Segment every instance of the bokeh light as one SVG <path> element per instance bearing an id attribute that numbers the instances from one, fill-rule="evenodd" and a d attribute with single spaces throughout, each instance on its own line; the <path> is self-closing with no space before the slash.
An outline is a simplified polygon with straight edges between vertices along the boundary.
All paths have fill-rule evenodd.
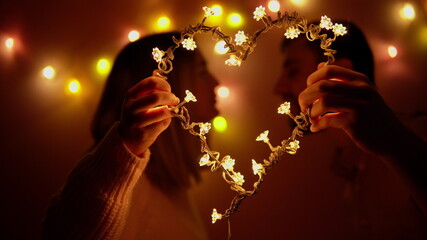
<path id="1" fill-rule="evenodd" d="M 227 51 L 230 49 L 227 47 L 225 47 L 226 42 L 223 40 L 219 40 L 221 41 L 216 42 L 215 47 L 215 52 L 218 54 L 222 54 L 220 55 L 227 53 Z"/>
<path id="2" fill-rule="evenodd" d="M 228 87 L 222 86 L 218 88 L 217 91 L 217 95 L 221 98 L 225 98 L 229 97 L 230 93 L 230 91 Z"/>
<path id="3" fill-rule="evenodd" d="M 215 130 L 215 131 L 220 132 L 225 132 L 227 129 L 227 122 L 225 118 L 221 116 L 216 116 L 213 120 L 213 126 Z"/>
<path id="4" fill-rule="evenodd" d="M 399 13 L 401 17 L 401 18 L 409 20 L 413 20 L 414 19 L 416 14 L 415 15 L 415 10 L 412 4 L 408 3 L 405 3 L 402 8 L 401 8 Z"/>
<path id="5" fill-rule="evenodd" d="M 280 9 L 280 5 L 279 1 L 275 0 L 272 0 L 268 2 L 268 9 L 272 12 L 278 12 Z"/>
<path id="6" fill-rule="evenodd" d="M 76 94 L 80 92 L 81 90 L 81 86 L 80 82 L 76 79 L 70 79 L 67 85 L 67 91 L 72 94 Z"/>
<path id="7" fill-rule="evenodd" d="M 217 4 L 213 6 L 211 7 L 213 8 L 211 8 L 214 13 L 215 13 L 214 16 L 221 16 L 223 12 L 222 6 L 221 6 Z"/>
<path id="8" fill-rule="evenodd" d="M 306 5 L 306 0 L 291 0 L 292 4 L 294 4 L 294 5 L 302 7 L 302 6 Z"/>
<path id="9" fill-rule="evenodd" d="M 109 60 L 105 58 L 102 58 L 98 60 L 96 65 L 96 69 L 98 73 L 98 74 L 102 75 L 106 75 L 110 72 L 111 66 L 111 64 Z"/>
<path id="10" fill-rule="evenodd" d="M 133 42 L 139 39 L 140 38 L 140 34 L 137 30 L 133 30 L 129 32 L 128 37 L 129 41 L 132 42 Z"/>
<path id="11" fill-rule="evenodd" d="M 5 41 L 5 45 L 7 49 L 12 49 L 14 46 L 14 39 L 9 37 L 9 39 L 8 37 Z"/>
<path id="12" fill-rule="evenodd" d="M 160 30 L 168 30 L 170 28 L 171 22 L 169 18 L 165 16 L 161 16 L 163 17 L 159 17 L 157 21 L 157 29 Z"/>
<path id="13" fill-rule="evenodd" d="M 233 13 L 228 16 L 227 22 L 230 27 L 237 27 L 242 25 L 243 21 L 242 16 L 240 14 L 236 13 Z"/>
<path id="14" fill-rule="evenodd" d="M 56 70 L 51 66 L 50 65 L 43 68 L 42 73 L 43 77 L 47 79 L 51 79 L 50 80 L 54 78 L 56 74 Z"/>
<path id="15" fill-rule="evenodd" d="M 397 56 L 398 52 L 396 47 L 392 45 L 391 45 L 389 46 L 388 47 L 388 54 L 390 58 L 395 58 Z"/>

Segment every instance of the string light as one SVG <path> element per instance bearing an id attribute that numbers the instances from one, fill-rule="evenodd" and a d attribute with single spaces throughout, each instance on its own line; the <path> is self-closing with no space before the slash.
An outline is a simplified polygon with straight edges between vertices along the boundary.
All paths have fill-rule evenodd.
<path id="1" fill-rule="evenodd" d="M 67 85 L 67 89 L 69 93 L 75 94 L 79 93 L 81 89 L 81 85 L 79 81 L 76 79 L 71 79 L 68 83 Z"/>
<path id="2" fill-rule="evenodd" d="M 225 132 L 227 129 L 227 125 L 228 127 L 227 121 L 224 117 L 220 116 L 216 116 L 213 120 L 213 124 L 215 131 L 220 132 Z"/>
<path id="3" fill-rule="evenodd" d="M 298 16 L 296 12 L 291 14 L 278 11 L 276 20 L 266 16 L 264 6 L 258 6 L 254 12 L 254 17 L 257 21 L 262 20 L 264 27 L 249 36 L 242 31 L 238 31 L 233 38 L 222 33 L 219 27 L 210 27 L 205 25 L 206 19 L 215 14 L 211 8 L 203 7 L 204 15 L 203 20 L 195 25 L 191 25 L 181 32 L 181 39 L 174 39 L 175 44 L 164 51 L 154 47 L 152 53 L 153 59 L 158 62 L 159 76 L 163 76 L 173 70 L 173 52 L 180 46 L 188 50 L 194 50 L 196 45 L 193 38 L 196 33 L 212 33 L 214 39 L 224 41 L 229 49 L 227 53 L 230 57 L 225 61 L 225 65 L 239 66 L 255 48 L 257 38 L 264 33 L 274 27 L 286 29 L 284 35 L 289 38 L 295 38 L 303 33 L 309 41 L 320 40 L 320 45 L 328 59 L 327 64 L 333 63 L 336 51 L 329 48 L 336 38 L 347 33 L 347 29 L 342 24 L 335 24 L 326 16 L 321 17 L 319 25 L 311 24 L 307 26 L 307 20 Z M 287 139 L 282 141 L 280 146 L 273 147 L 268 137 L 268 129 L 255 138 L 267 144 L 271 151 L 268 159 L 264 159 L 262 163 L 252 162 L 254 172 L 258 176 L 258 180 L 253 184 L 254 189 L 250 191 L 243 188 L 244 176 L 239 172 L 234 171 L 235 160 L 228 155 L 220 159 L 220 153 L 210 149 L 206 140 L 206 135 L 210 129 L 210 123 L 190 122 L 190 115 L 184 105 L 189 102 L 196 102 L 196 97 L 187 89 L 186 96 L 183 101 L 175 107 L 171 107 L 170 111 L 181 121 L 181 126 L 191 134 L 199 138 L 203 155 L 199 162 L 200 166 L 210 166 L 212 171 L 216 171 L 221 168 L 223 178 L 237 194 L 224 214 L 219 214 L 215 208 L 212 214 L 212 222 L 228 217 L 237 212 L 242 201 L 256 193 L 266 174 L 265 169 L 269 169 L 286 154 L 295 154 L 300 147 L 298 137 L 302 137 L 304 131 L 308 130 L 309 124 L 308 114 L 304 113 L 294 116 L 290 111 L 290 103 L 286 102 L 279 106 L 277 113 L 288 115 L 296 124 L 291 136 Z M 322 33 L 323 29 L 328 30 L 332 29 L 334 36 Z M 213 124 L 215 129 L 216 122 L 219 118 L 215 118 Z"/>
<path id="4" fill-rule="evenodd" d="M 272 12 L 278 12 L 280 9 L 280 5 L 279 1 L 275 0 L 271 0 L 273 1 L 269 1 L 268 4 L 268 9 Z"/>
<path id="5" fill-rule="evenodd" d="M 106 75 L 110 72 L 111 66 L 111 64 L 109 60 L 105 58 L 102 58 L 98 60 L 96 65 L 96 69 L 98 73 L 98 74 L 102 75 Z"/>
<path id="6" fill-rule="evenodd" d="M 389 46 L 388 47 L 388 54 L 390 58 L 395 58 L 397 56 L 398 52 L 395 46 L 391 45 Z"/>
<path id="7" fill-rule="evenodd" d="M 55 77 L 56 73 L 55 69 L 51 66 L 50 65 L 43 68 L 42 73 L 43 76 L 47 79 L 51 80 Z"/>
<path id="8" fill-rule="evenodd" d="M 228 25 L 231 27 L 237 27 L 241 25 L 242 25 L 243 21 L 241 15 L 237 13 L 233 13 L 229 15 L 228 20 Z"/>
<path id="9" fill-rule="evenodd" d="M 139 39 L 140 38 L 140 34 L 137 30 L 133 30 L 129 32 L 128 37 L 129 41 L 132 42 L 133 42 Z"/>
<path id="10" fill-rule="evenodd" d="M 214 16 L 221 16 L 223 12 L 223 10 L 221 6 L 219 5 L 213 5 L 215 6 L 211 6 L 213 7 L 211 8 L 214 13 L 213 17 Z"/>
<path id="11" fill-rule="evenodd" d="M 14 39 L 9 37 L 9 39 L 8 37 L 5 41 L 5 47 L 10 50 L 14 47 Z"/>
<path id="12" fill-rule="evenodd" d="M 226 45 L 226 42 L 223 40 L 221 40 L 216 43 L 214 48 L 216 53 L 219 54 L 226 54 L 228 52 L 229 48 L 224 46 Z"/>
<path id="13" fill-rule="evenodd" d="M 221 98 L 225 98 L 229 97 L 230 93 L 230 92 L 229 88 L 225 87 L 226 86 L 222 86 L 218 88 L 217 91 L 217 95 Z"/>
<path id="14" fill-rule="evenodd" d="M 171 23 L 170 19 L 168 17 L 164 16 L 163 16 L 159 18 L 158 17 L 157 24 L 157 28 L 160 30 L 166 30 L 170 27 Z"/>
<path id="15" fill-rule="evenodd" d="M 413 20 L 415 17 L 415 10 L 411 3 L 405 3 L 399 12 L 402 19 L 411 20 Z"/>

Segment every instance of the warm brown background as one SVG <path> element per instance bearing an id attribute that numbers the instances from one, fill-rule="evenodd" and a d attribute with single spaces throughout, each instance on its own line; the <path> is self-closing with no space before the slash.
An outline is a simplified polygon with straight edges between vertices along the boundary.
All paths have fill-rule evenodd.
<path id="1" fill-rule="evenodd" d="M 37 239 L 41 220 L 50 195 L 65 181 L 67 174 L 91 144 L 89 125 L 103 85 L 103 78 L 95 74 L 94 63 L 97 58 L 104 56 L 113 58 L 126 43 L 126 36 L 130 29 L 139 29 L 147 33 L 153 32 L 151 25 L 161 13 L 171 17 L 175 29 L 179 30 L 201 18 L 203 13 L 201 7 L 219 3 L 223 6 L 225 14 L 235 11 L 244 14 L 245 24 L 238 29 L 221 28 L 231 35 L 242 29 L 249 33 L 261 25 L 252 19 L 252 11 L 259 5 L 266 5 L 266 1 L 247 0 L 207 1 L 155 0 L 132 1 L 92 0 L 56 1 L 4 0 L 0 2 L 0 36 L 1 40 L 0 77 L 0 172 L 1 205 L 0 214 L 0 239 Z M 426 133 L 427 125 L 425 113 L 427 109 L 425 94 L 427 89 L 425 64 L 427 49 L 427 36 L 419 37 L 420 29 L 426 30 L 427 1 L 411 1 L 416 8 L 417 18 L 411 22 L 401 20 L 397 11 L 403 2 L 396 0 L 354 0 L 350 1 L 328 0 L 306 0 L 306 7 L 298 7 L 287 1 L 282 1 L 282 10 L 296 11 L 311 20 L 326 14 L 333 19 L 341 19 L 353 21 L 365 31 L 374 50 L 377 67 L 377 87 L 386 100 L 405 122 L 422 134 Z M 213 133 L 214 148 L 234 156 L 242 162 L 237 168 L 250 165 L 250 158 L 261 159 L 266 155 L 265 145 L 253 141 L 258 134 L 266 129 L 271 129 L 273 144 L 278 144 L 280 139 L 288 136 L 288 132 L 277 126 L 283 123 L 283 117 L 276 116 L 275 111 L 281 100 L 272 94 L 272 89 L 280 71 L 281 59 L 278 49 L 282 34 L 278 29 L 263 37 L 258 47 L 239 70 L 223 66 L 224 57 L 212 54 L 212 42 L 202 37 L 202 48 L 209 62 L 209 66 L 222 84 L 230 87 L 232 96 L 227 101 L 219 100 L 218 107 L 230 123 L 228 133 Z M 253 232 L 259 223 L 268 221 L 272 230 L 280 233 L 281 225 L 291 224 L 293 220 L 286 218 L 286 212 L 275 212 L 274 189 L 278 190 L 282 183 L 274 181 L 274 173 L 261 195 L 247 201 L 254 201 L 242 209 L 242 215 L 235 217 L 234 233 L 236 238 L 260 236 Z M 63 91 L 65 79 L 76 76 L 82 83 L 82 93 L 77 96 L 66 95 Z M 224 196 L 209 196 L 212 201 L 203 211 L 209 212 L 212 207 L 225 208 L 231 199 L 231 194 Z M 55 65 L 58 74 L 54 81 L 43 80 L 38 72 L 47 64 Z M 3 39 L 9 35 L 16 38 L 16 52 L 11 55 L 4 53 Z M 399 50 L 397 59 L 388 59 L 386 51 L 388 44 L 395 44 Z M 209 228 L 225 237 L 226 221 Z M 303 176 L 308 166 L 300 166 L 300 172 L 294 172 L 294 176 Z M 227 187 L 222 183 L 211 192 L 227 191 Z M 290 185 L 298 188 L 298 181 Z M 306 204 L 301 193 L 301 204 Z M 264 224 L 262 231 L 269 231 Z M 269 212 L 268 218 L 261 213 Z M 256 207 L 255 214 L 249 211 Z"/>

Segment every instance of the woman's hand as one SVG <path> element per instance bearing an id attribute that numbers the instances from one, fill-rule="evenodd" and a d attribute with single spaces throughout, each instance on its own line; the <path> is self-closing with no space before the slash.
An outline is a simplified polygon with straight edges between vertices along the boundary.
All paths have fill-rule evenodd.
<path id="1" fill-rule="evenodd" d="M 310 107 L 311 126 L 310 131 L 317 132 L 331 127 L 343 129 L 359 147 L 366 151 L 376 154 L 386 154 L 393 138 L 394 131 L 398 131 L 401 125 L 395 116 L 385 103 L 382 98 L 367 77 L 360 73 L 338 66 L 321 63 L 318 67 L 318 70 L 309 76 L 307 80 L 307 87 L 299 96 L 299 102 L 303 113 Z"/>
<path id="2" fill-rule="evenodd" d="M 171 88 L 168 82 L 163 78 L 156 76 L 156 71 L 154 71 L 152 76 L 141 81 L 127 91 L 123 105 L 121 119 L 119 125 L 119 132 L 125 144 L 135 155 L 140 156 L 150 147 L 157 138 L 161 132 L 165 130 L 170 125 L 172 114 L 166 107 L 179 104 L 179 99 L 171 92 Z"/>

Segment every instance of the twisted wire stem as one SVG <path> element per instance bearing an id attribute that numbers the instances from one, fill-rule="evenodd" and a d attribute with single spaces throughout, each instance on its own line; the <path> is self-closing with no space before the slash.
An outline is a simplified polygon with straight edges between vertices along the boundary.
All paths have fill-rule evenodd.
<path id="1" fill-rule="evenodd" d="M 180 120 L 182 128 L 200 139 L 201 151 L 207 158 L 213 160 L 207 160 L 204 165 L 210 166 L 212 172 L 216 171 L 221 168 L 223 178 L 237 194 L 232 200 L 229 208 L 222 214 L 213 216 L 213 223 L 218 219 L 227 218 L 239 211 L 239 207 L 244 199 L 257 193 L 263 181 L 266 174 L 266 169 L 270 169 L 273 165 L 281 160 L 285 154 L 295 154 L 299 147 L 297 137 L 303 137 L 303 133 L 309 129 L 310 124 L 309 111 L 295 116 L 290 113 L 290 111 L 285 112 L 296 124 L 291 135 L 288 139 L 283 140 L 279 146 L 273 147 L 268 138 L 263 140 L 269 147 L 271 151 L 268 159 L 264 159 L 262 163 L 258 164 L 259 170 L 254 170 L 254 174 L 258 175 L 258 179 L 253 185 L 253 190 L 247 190 L 242 187 L 243 183 L 243 177 L 240 173 L 236 173 L 232 167 L 225 167 L 224 162 L 231 157 L 227 155 L 220 160 L 220 153 L 216 151 L 211 150 L 207 143 L 205 135 L 207 132 L 202 129 L 205 123 L 197 122 L 191 122 L 189 113 L 184 105 L 190 101 L 186 99 L 174 107 L 169 108 L 174 116 Z M 290 14 L 286 12 L 283 14 L 279 11 L 275 20 L 270 17 L 265 15 L 260 18 L 265 26 L 255 32 L 242 43 L 239 43 L 231 37 L 224 34 L 217 25 L 212 27 L 204 25 L 207 18 L 206 14 L 203 20 L 195 25 L 190 25 L 181 32 L 179 39 L 173 37 L 174 45 L 167 49 L 161 59 L 157 59 L 158 63 L 159 75 L 163 77 L 173 70 L 174 51 L 184 43 L 182 42 L 189 39 L 193 40 L 194 34 L 211 33 L 214 41 L 223 40 L 228 48 L 227 54 L 243 61 L 253 52 L 257 44 L 258 37 L 267 32 L 274 27 L 287 29 L 287 34 L 289 29 L 299 32 L 294 37 L 301 33 L 306 35 L 309 41 L 320 40 L 320 47 L 325 51 L 324 54 L 327 58 L 327 65 L 333 62 L 336 51 L 330 48 L 331 44 L 335 41 L 337 35 L 344 35 L 335 33 L 331 39 L 326 33 L 321 33 L 322 28 L 321 24 L 317 25 L 313 24 L 307 25 L 307 20 L 301 17 L 295 12 Z M 215 208 L 213 214 L 217 214 Z"/>

